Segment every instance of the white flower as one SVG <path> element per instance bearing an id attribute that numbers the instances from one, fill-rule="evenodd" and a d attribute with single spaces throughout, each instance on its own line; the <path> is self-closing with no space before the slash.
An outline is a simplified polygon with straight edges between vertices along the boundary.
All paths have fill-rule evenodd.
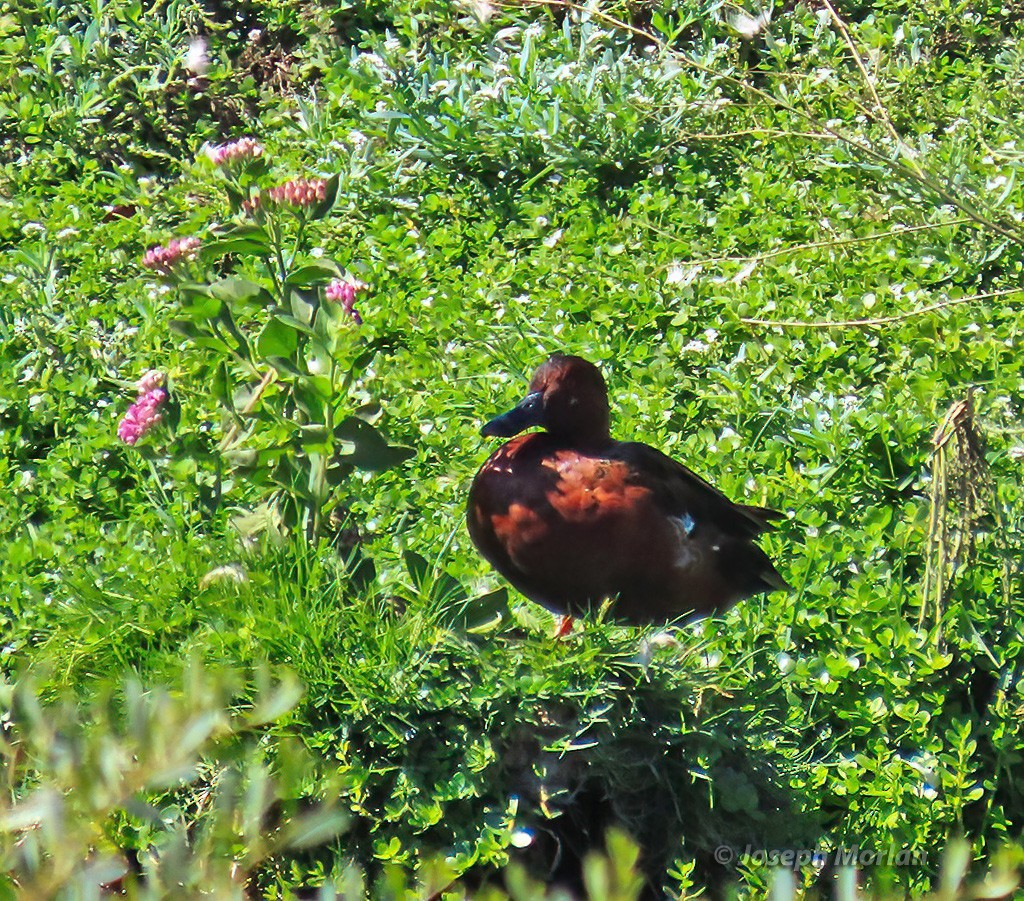
<path id="1" fill-rule="evenodd" d="M 185 59 L 185 67 L 191 72 L 196 75 L 204 75 L 209 66 L 209 60 L 207 54 L 207 44 L 205 39 L 201 37 L 196 37 L 191 40 Z"/>
<path id="2" fill-rule="evenodd" d="M 476 96 L 488 100 L 497 101 L 501 96 L 506 86 L 511 83 L 511 77 L 503 76 L 496 80 L 494 84 L 480 89 L 476 92 Z"/>
<path id="3" fill-rule="evenodd" d="M 356 59 L 356 64 L 365 64 L 371 67 L 379 69 L 386 69 L 387 67 L 383 59 L 377 53 L 360 53 Z"/>
<path id="4" fill-rule="evenodd" d="M 244 567 L 238 563 L 230 563 L 215 568 L 206 573 L 199 582 L 199 588 L 204 589 L 217 582 L 232 582 L 236 584 L 242 584 L 248 582 L 248 575 Z"/>
<path id="5" fill-rule="evenodd" d="M 757 266 L 757 260 L 751 260 L 734 275 L 731 280 L 733 284 L 739 285 L 748 278 Z"/>
<path id="6" fill-rule="evenodd" d="M 751 16 L 741 10 L 728 18 L 728 24 L 743 40 L 751 40 L 764 31 L 771 21 L 772 11 L 768 9 L 761 12 L 755 16 Z"/>
<path id="7" fill-rule="evenodd" d="M 493 7 L 488 0 L 467 0 L 464 4 L 475 17 L 482 23 L 486 23 L 493 17 L 494 11 Z"/>
<path id="8" fill-rule="evenodd" d="M 556 246 L 560 242 L 563 235 L 563 229 L 557 229 L 544 239 L 543 243 L 545 247 L 552 248 Z"/>
<path id="9" fill-rule="evenodd" d="M 666 283 L 686 287 L 690 285 L 702 271 L 700 265 L 685 267 L 679 262 L 674 262 L 670 266 L 666 275 Z"/>

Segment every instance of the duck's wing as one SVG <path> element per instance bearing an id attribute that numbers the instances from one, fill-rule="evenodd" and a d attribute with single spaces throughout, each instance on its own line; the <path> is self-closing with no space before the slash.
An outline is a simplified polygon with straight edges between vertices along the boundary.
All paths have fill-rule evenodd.
<path id="1" fill-rule="evenodd" d="M 785 514 L 764 507 L 734 503 L 715 487 L 685 466 L 655 448 L 639 442 L 619 442 L 610 456 L 630 464 L 637 480 L 653 490 L 670 516 L 692 518 L 696 529 L 704 522 L 710 522 L 727 534 L 740 538 L 753 538 L 772 528 L 774 522 L 785 518 Z"/>

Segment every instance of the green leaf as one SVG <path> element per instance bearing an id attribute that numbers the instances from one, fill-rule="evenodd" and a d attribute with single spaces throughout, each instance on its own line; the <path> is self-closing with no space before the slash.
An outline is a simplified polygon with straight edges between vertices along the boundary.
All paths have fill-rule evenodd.
<path id="1" fill-rule="evenodd" d="M 331 261 L 323 260 L 304 265 L 290 272 L 285 282 L 285 288 L 309 289 L 321 285 L 326 284 L 336 278 L 340 278 L 342 274 L 338 266 Z"/>
<path id="2" fill-rule="evenodd" d="M 295 378 L 300 379 L 308 377 L 308 374 L 299 369 L 293 359 L 287 357 L 277 356 L 272 356 L 265 358 L 267 362 L 280 372 L 284 372 Z"/>
<path id="3" fill-rule="evenodd" d="M 311 336 L 315 334 L 313 329 L 296 317 L 285 313 L 275 313 L 273 318 L 289 326 L 299 332 Z"/>
<path id="4" fill-rule="evenodd" d="M 324 218 L 331 210 L 336 202 L 340 178 L 340 174 L 336 174 L 327 180 L 325 199 L 312 208 L 309 214 L 310 220 L 318 220 Z"/>
<path id="5" fill-rule="evenodd" d="M 194 322 L 190 320 L 172 319 L 168 324 L 170 329 L 174 332 L 192 340 L 199 338 L 203 333 L 199 330 Z"/>
<path id="6" fill-rule="evenodd" d="M 231 228 L 201 245 L 198 253 L 201 260 L 214 263 L 226 254 L 244 254 L 256 256 L 269 255 L 272 249 L 269 236 L 263 227 L 252 223 L 247 223 Z"/>
<path id="7" fill-rule="evenodd" d="M 477 597 L 452 604 L 441 619 L 445 627 L 451 630 L 479 634 L 495 630 L 509 617 L 508 600 L 508 591 L 504 588 L 500 588 Z"/>
<path id="8" fill-rule="evenodd" d="M 414 452 L 411 448 L 400 446 L 391 446 L 372 425 L 354 416 L 349 416 L 336 426 L 334 432 L 336 438 L 352 448 L 350 452 L 339 454 L 338 459 L 350 463 L 358 469 L 373 471 L 378 471 L 394 467 L 413 456 Z"/>
<path id="9" fill-rule="evenodd" d="M 403 555 L 407 569 L 412 579 L 414 585 L 418 590 L 422 590 L 423 586 L 427 583 L 430 578 L 432 570 L 432 566 L 422 555 L 410 550 L 406 550 Z"/>
<path id="10" fill-rule="evenodd" d="M 237 326 L 228 306 L 223 306 L 217 319 L 236 342 L 238 346 L 238 353 L 241 358 L 247 362 L 251 362 L 251 350 L 249 342 L 247 338 Z"/>
<path id="11" fill-rule="evenodd" d="M 210 293 L 208 285 L 188 284 L 178 287 L 181 298 L 179 309 L 183 315 L 197 322 L 207 321 L 216 318 L 219 314 L 223 305 L 222 301 Z"/>
<path id="12" fill-rule="evenodd" d="M 314 376 L 306 374 L 299 377 L 296 381 L 294 388 L 295 400 L 314 421 L 322 421 L 326 402 L 330 402 L 333 397 L 330 380 L 320 376 Z"/>
<path id="13" fill-rule="evenodd" d="M 226 356 L 232 356 L 233 352 L 229 345 L 221 339 L 197 327 L 194 322 L 187 320 L 170 320 L 169 327 L 172 331 L 183 336 L 194 342 L 197 347 L 210 349 Z"/>
<path id="14" fill-rule="evenodd" d="M 218 365 L 215 370 L 211 384 L 211 393 L 223 404 L 230 409 L 234 408 L 232 401 L 232 381 L 225 361 L 222 360 Z"/>
<path id="15" fill-rule="evenodd" d="M 273 302 L 273 298 L 267 290 L 260 285 L 242 277 L 231 277 L 212 283 L 209 287 L 210 293 L 230 305 L 257 305 L 262 306 Z"/>
<path id="16" fill-rule="evenodd" d="M 330 451 L 330 432 L 324 424 L 300 425 L 298 432 L 298 440 L 303 449 L 309 452 L 320 452 L 325 453 Z"/>
<path id="17" fill-rule="evenodd" d="M 319 299 L 316 291 L 310 290 L 304 290 L 294 287 L 287 292 L 288 303 L 295 318 L 299 321 L 311 326 L 313 322 L 316 311 L 319 306 Z"/>
<path id="18" fill-rule="evenodd" d="M 298 350 L 299 336 L 295 328 L 277 316 L 267 322 L 257 340 L 257 351 L 261 357 L 268 360 L 273 357 L 290 358 Z"/>

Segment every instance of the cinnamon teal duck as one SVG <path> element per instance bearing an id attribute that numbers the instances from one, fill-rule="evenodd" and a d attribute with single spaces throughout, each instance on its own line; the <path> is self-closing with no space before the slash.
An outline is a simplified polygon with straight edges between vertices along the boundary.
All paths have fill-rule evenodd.
<path id="1" fill-rule="evenodd" d="M 615 441 L 611 436 L 607 388 L 598 368 L 580 357 L 556 353 L 538 368 L 521 403 L 482 427 L 483 436 L 511 438 L 483 464 L 472 485 L 468 502 L 468 528 L 472 541 L 486 560 L 526 597 L 565 617 L 582 614 L 611 599 L 610 617 L 626 624 L 664 623 L 686 617 L 692 619 L 723 611 L 740 600 L 759 593 L 790 588 L 754 540 L 783 515 L 767 508 L 734 503 L 702 478 L 653 447 L 641 443 Z M 544 431 L 519 434 L 532 426 Z"/>

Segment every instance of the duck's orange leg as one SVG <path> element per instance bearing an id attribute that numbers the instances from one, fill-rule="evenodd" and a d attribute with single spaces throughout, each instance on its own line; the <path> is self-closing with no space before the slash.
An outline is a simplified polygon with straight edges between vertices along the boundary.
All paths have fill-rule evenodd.
<path id="1" fill-rule="evenodd" d="M 561 619 L 559 624 L 556 628 L 554 638 L 557 640 L 568 636 L 572 631 L 574 620 L 571 615 L 564 615 Z"/>

